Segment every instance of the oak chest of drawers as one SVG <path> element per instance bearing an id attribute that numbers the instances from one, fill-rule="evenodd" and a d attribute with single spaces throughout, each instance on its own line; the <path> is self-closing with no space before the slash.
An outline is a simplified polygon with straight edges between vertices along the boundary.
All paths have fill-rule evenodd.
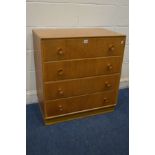
<path id="1" fill-rule="evenodd" d="M 67 120 L 113 111 L 116 105 L 117 101 L 118 91 L 123 57 L 125 42 L 125 36 L 108 30 L 102 29 L 33 29 L 34 49 L 36 77 L 37 94 L 41 111 L 42 113 L 45 124 L 51 124 Z"/>

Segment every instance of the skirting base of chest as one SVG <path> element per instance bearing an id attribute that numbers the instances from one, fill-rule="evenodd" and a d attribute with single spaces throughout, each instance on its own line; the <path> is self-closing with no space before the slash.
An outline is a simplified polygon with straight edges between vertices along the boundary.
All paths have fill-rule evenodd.
<path id="1" fill-rule="evenodd" d="M 86 117 L 95 115 L 102 114 L 114 111 L 115 105 L 111 106 L 110 106 L 98 109 L 88 111 L 82 112 L 71 114 L 66 115 L 64 116 L 60 116 L 52 118 L 45 118 L 44 121 L 45 125 L 49 125 L 61 122 L 72 120 Z"/>

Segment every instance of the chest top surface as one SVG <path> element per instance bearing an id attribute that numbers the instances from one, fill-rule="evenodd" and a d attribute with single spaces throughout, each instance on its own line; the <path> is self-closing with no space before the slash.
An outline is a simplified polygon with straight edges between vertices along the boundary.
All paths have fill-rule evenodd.
<path id="1" fill-rule="evenodd" d="M 89 37 L 108 37 L 112 36 L 114 37 L 125 36 L 125 35 L 115 32 L 102 28 L 82 28 L 66 29 L 56 29 L 52 28 L 50 29 L 37 29 L 33 30 L 33 33 L 39 37 L 41 39 L 59 38 L 72 38 Z"/>

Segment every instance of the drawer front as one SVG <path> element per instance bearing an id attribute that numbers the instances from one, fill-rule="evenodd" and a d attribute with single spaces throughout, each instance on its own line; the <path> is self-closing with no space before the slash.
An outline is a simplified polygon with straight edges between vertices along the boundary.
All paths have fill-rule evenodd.
<path id="1" fill-rule="evenodd" d="M 89 38 L 69 39 L 54 39 L 44 40 L 42 41 L 43 57 L 44 61 L 60 60 L 71 59 L 90 58 L 95 57 L 114 56 L 122 56 L 123 54 L 125 42 L 125 37 L 112 37 L 110 38 L 106 37 L 108 38 Z"/>
<path id="2" fill-rule="evenodd" d="M 104 91 L 115 90 L 118 88 L 119 82 L 120 74 L 115 74 L 117 75 L 109 76 L 103 76 L 84 78 L 72 80 L 69 80 L 53 82 L 48 82 L 44 84 L 44 88 L 45 100 L 49 100 L 63 98 L 68 97 L 81 95 Z"/>
<path id="3" fill-rule="evenodd" d="M 120 73 L 121 69 L 122 58 L 120 57 L 112 57 L 110 58 L 105 58 L 89 59 L 65 61 L 61 61 L 44 63 L 44 81 L 50 81 L 68 79 L 72 79 L 76 78 L 94 76 L 107 74 Z"/>
<path id="4" fill-rule="evenodd" d="M 45 40 L 42 40 L 42 45 L 43 57 L 43 61 L 59 60 L 61 60 L 64 56 L 64 52 L 66 55 L 66 46 L 65 39 L 49 39 Z"/>
<path id="5" fill-rule="evenodd" d="M 100 93 L 88 95 L 75 97 L 71 98 L 67 98 L 56 100 L 45 102 L 46 106 L 46 109 L 47 117 L 61 115 L 70 113 L 77 112 L 84 110 L 90 110 L 95 108 L 99 108 L 110 105 L 114 105 L 115 103 L 115 93 L 113 90 L 112 92 Z"/>
<path id="6" fill-rule="evenodd" d="M 117 38 L 100 38 L 96 40 L 96 51 L 98 51 L 98 55 L 96 56 L 123 56 L 125 43 L 125 37 L 121 37 Z"/>

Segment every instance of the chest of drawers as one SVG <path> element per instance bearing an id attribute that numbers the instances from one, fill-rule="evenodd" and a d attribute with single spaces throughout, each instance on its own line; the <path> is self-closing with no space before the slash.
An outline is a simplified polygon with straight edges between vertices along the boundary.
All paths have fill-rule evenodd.
<path id="1" fill-rule="evenodd" d="M 123 57 L 126 36 L 104 29 L 35 29 L 33 31 L 34 53 L 35 60 L 36 80 L 37 94 L 42 115 L 46 125 L 82 117 L 113 111 L 117 102 L 118 91 Z"/>

